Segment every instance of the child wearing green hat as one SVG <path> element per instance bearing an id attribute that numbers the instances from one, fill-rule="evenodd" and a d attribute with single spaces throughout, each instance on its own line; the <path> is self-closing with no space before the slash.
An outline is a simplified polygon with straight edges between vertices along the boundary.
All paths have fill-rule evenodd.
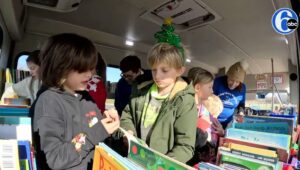
<path id="1" fill-rule="evenodd" d="M 152 70 L 153 80 L 145 83 L 139 87 L 136 94 L 132 94 L 132 98 L 130 102 L 123 111 L 121 119 L 121 127 L 132 133 L 146 142 L 148 146 L 168 156 L 185 163 L 193 156 L 196 134 L 197 111 L 194 99 L 194 90 L 192 85 L 187 83 L 180 77 L 185 71 L 184 65 L 185 61 L 184 56 L 184 51 L 180 43 L 180 39 L 178 35 L 173 34 L 174 29 L 170 23 L 166 22 L 162 27 L 162 31 L 155 34 L 155 36 L 158 40 L 158 43 L 148 52 L 148 63 Z"/>

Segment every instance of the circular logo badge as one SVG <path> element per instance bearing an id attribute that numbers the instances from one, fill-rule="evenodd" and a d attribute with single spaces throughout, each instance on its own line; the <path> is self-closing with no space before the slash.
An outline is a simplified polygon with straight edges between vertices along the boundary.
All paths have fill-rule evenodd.
<path id="1" fill-rule="evenodd" d="M 285 35 L 286 35 L 290 34 L 294 32 L 298 26 L 298 17 L 296 13 L 292 10 L 288 8 L 280 8 L 273 14 L 272 19 L 272 25 L 275 31 L 280 34 Z"/>

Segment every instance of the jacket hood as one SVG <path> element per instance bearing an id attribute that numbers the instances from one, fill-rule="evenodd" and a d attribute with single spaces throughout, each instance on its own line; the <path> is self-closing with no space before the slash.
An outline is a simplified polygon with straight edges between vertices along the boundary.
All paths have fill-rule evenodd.
<path id="1" fill-rule="evenodd" d="M 179 77 L 176 81 L 174 86 L 170 94 L 169 100 L 171 100 L 175 98 L 175 96 L 179 96 L 183 95 L 188 94 L 194 95 L 195 93 L 193 85 L 190 83 L 189 85 L 186 81 Z M 145 91 L 143 90 L 147 90 L 148 91 L 150 87 L 151 87 L 154 82 L 153 80 L 149 80 L 142 83 L 137 86 L 138 90 Z"/>

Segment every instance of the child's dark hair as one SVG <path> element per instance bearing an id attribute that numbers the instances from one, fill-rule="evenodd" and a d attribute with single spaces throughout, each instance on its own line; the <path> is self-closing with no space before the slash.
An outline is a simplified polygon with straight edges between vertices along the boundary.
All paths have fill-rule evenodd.
<path id="1" fill-rule="evenodd" d="M 26 58 L 26 62 L 31 62 L 39 66 L 41 65 L 39 57 L 40 51 L 41 50 L 36 50 L 34 51 L 29 54 L 27 60 Z"/>
<path id="2" fill-rule="evenodd" d="M 139 58 L 136 56 L 130 55 L 121 60 L 120 65 L 120 71 L 121 69 L 122 73 L 124 73 L 131 70 L 132 71 L 136 73 L 138 72 L 141 67 L 141 62 Z"/>
<path id="3" fill-rule="evenodd" d="M 97 52 L 95 47 L 92 42 L 88 39 L 84 37 L 75 34 L 69 33 L 63 33 L 50 37 L 46 43 L 43 47 L 40 54 L 41 68 L 40 67 L 41 75 L 41 79 L 44 85 L 50 87 L 54 87 L 61 88 L 62 84 L 62 80 L 66 78 L 66 77 L 70 71 L 76 71 L 80 73 L 91 70 L 95 69 L 97 62 Z"/>

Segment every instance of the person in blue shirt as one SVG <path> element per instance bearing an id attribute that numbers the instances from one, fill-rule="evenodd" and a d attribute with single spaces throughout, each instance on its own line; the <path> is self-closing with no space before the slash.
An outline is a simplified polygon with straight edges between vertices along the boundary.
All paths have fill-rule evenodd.
<path id="1" fill-rule="evenodd" d="M 224 108 L 222 112 L 218 117 L 218 119 L 222 125 L 224 129 L 227 127 L 228 123 L 232 121 L 235 114 L 235 113 L 239 113 L 239 114 L 243 113 L 244 107 L 245 107 L 246 91 L 246 86 L 243 82 L 246 74 L 246 70 L 248 66 L 247 62 L 241 61 L 243 62 L 238 62 L 232 65 L 229 69 L 226 75 L 224 76 L 219 77 L 214 80 L 213 90 L 215 95 L 219 96 L 222 101 Z"/>

